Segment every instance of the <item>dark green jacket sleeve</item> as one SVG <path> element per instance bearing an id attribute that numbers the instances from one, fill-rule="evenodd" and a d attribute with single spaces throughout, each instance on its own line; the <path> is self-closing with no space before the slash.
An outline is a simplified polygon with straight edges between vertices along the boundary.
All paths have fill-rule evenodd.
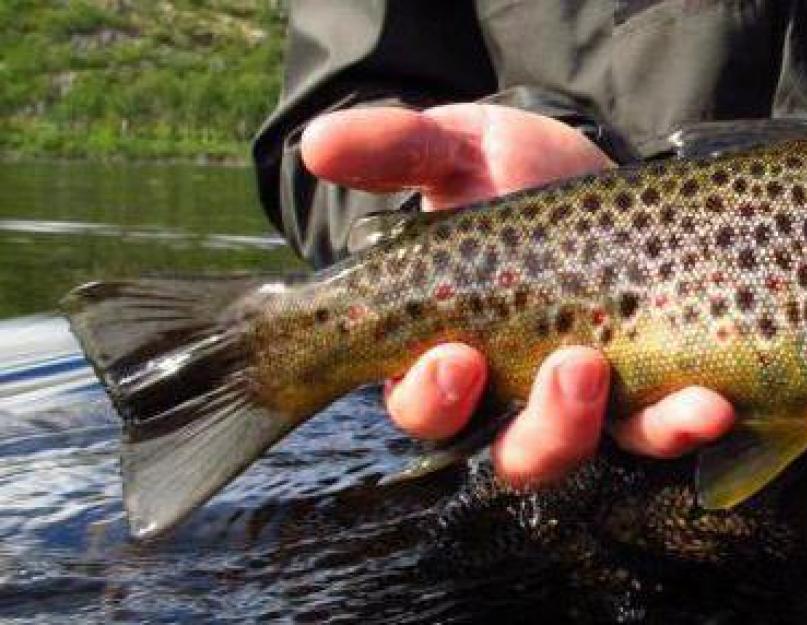
<path id="1" fill-rule="evenodd" d="M 397 104 L 420 108 L 449 101 L 476 99 L 496 89 L 471 3 L 464 0 L 411 0 L 403 1 L 340 0 L 336 1 L 304 0 L 291 3 L 284 93 L 278 107 L 259 134 L 253 148 L 262 203 L 272 223 L 278 227 L 296 251 L 315 266 L 322 267 L 345 255 L 346 238 L 352 221 L 365 213 L 394 208 L 401 197 L 373 195 L 349 190 L 312 178 L 301 162 L 299 143 L 301 132 L 307 122 L 324 111 L 360 105 Z"/>

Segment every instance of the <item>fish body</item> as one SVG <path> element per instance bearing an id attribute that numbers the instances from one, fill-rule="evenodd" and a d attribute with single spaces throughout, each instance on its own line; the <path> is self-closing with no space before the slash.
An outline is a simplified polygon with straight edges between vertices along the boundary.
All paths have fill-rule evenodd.
<path id="1" fill-rule="evenodd" d="M 649 405 L 672 391 L 694 384 L 713 388 L 734 403 L 743 423 L 724 445 L 704 454 L 700 477 L 702 504 L 727 508 L 757 491 L 807 448 L 807 140 L 797 138 L 709 157 L 673 159 L 612 170 L 541 189 L 524 191 L 459 210 L 413 216 L 389 215 L 381 241 L 324 272 L 293 283 L 256 279 L 98 283 L 79 289 L 67 298 L 72 324 L 125 420 L 124 485 L 135 532 L 144 536 L 164 529 L 213 493 L 291 429 L 360 384 L 402 374 L 427 349 L 445 341 L 461 341 L 482 350 L 489 362 L 489 393 L 500 405 L 527 399 L 537 368 L 551 351 L 563 345 L 589 345 L 602 351 L 614 369 L 610 417 L 614 420 Z M 215 456 L 214 470 L 194 458 Z M 205 477 L 187 477 L 189 463 Z"/>

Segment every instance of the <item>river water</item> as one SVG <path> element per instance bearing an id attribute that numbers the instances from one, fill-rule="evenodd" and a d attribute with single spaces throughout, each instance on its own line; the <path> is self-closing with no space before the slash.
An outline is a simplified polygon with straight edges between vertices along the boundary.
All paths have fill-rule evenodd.
<path id="1" fill-rule="evenodd" d="M 109 165 L 74 163 L 0 163 L 0 535 L 0 621 L 5 622 L 190 622 L 433 623 L 498 621 L 544 623 L 613 621 L 664 623 L 802 622 L 796 598 L 776 585 L 750 588 L 694 571 L 692 579 L 652 574 L 652 603 L 612 601 L 590 576 L 581 586 L 574 574 L 519 543 L 517 559 L 500 526 L 515 503 L 494 512 L 488 529 L 477 531 L 486 506 L 471 506 L 463 469 L 414 483 L 385 487 L 374 486 L 377 477 L 400 469 L 417 453 L 413 444 L 387 423 L 375 388 L 359 389 L 301 428 L 173 532 L 157 541 L 141 543 L 129 539 L 122 507 L 117 455 L 119 431 L 117 418 L 57 310 L 60 296 L 84 281 L 149 274 L 300 269 L 292 254 L 270 230 L 257 204 L 250 170 L 179 165 Z M 438 543 L 449 510 L 464 510 L 478 528 L 472 540 L 448 553 Z"/>

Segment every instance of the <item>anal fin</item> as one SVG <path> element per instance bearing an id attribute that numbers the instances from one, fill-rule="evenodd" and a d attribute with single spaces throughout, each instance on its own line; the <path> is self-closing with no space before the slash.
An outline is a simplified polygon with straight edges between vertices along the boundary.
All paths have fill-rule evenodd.
<path id="1" fill-rule="evenodd" d="M 742 420 L 735 429 L 717 443 L 701 451 L 697 481 L 700 505 L 708 509 L 728 509 L 746 500 L 771 482 L 807 449 L 807 419 L 805 415 L 799 414 L 756 415 L 752 418 Z"/>

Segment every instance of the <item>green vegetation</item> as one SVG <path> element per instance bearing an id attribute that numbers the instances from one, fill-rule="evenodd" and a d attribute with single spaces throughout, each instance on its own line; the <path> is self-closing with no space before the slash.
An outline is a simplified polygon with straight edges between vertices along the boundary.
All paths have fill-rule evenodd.
<path id="1" fill-rule="evenodd" d="M 254 0 L 3 0 L 0 4 L 0 155 L 86 157 L 245 159 L 250 138 L 273 107 L 279 91 L 285 21 L 281 0 Z"/>

